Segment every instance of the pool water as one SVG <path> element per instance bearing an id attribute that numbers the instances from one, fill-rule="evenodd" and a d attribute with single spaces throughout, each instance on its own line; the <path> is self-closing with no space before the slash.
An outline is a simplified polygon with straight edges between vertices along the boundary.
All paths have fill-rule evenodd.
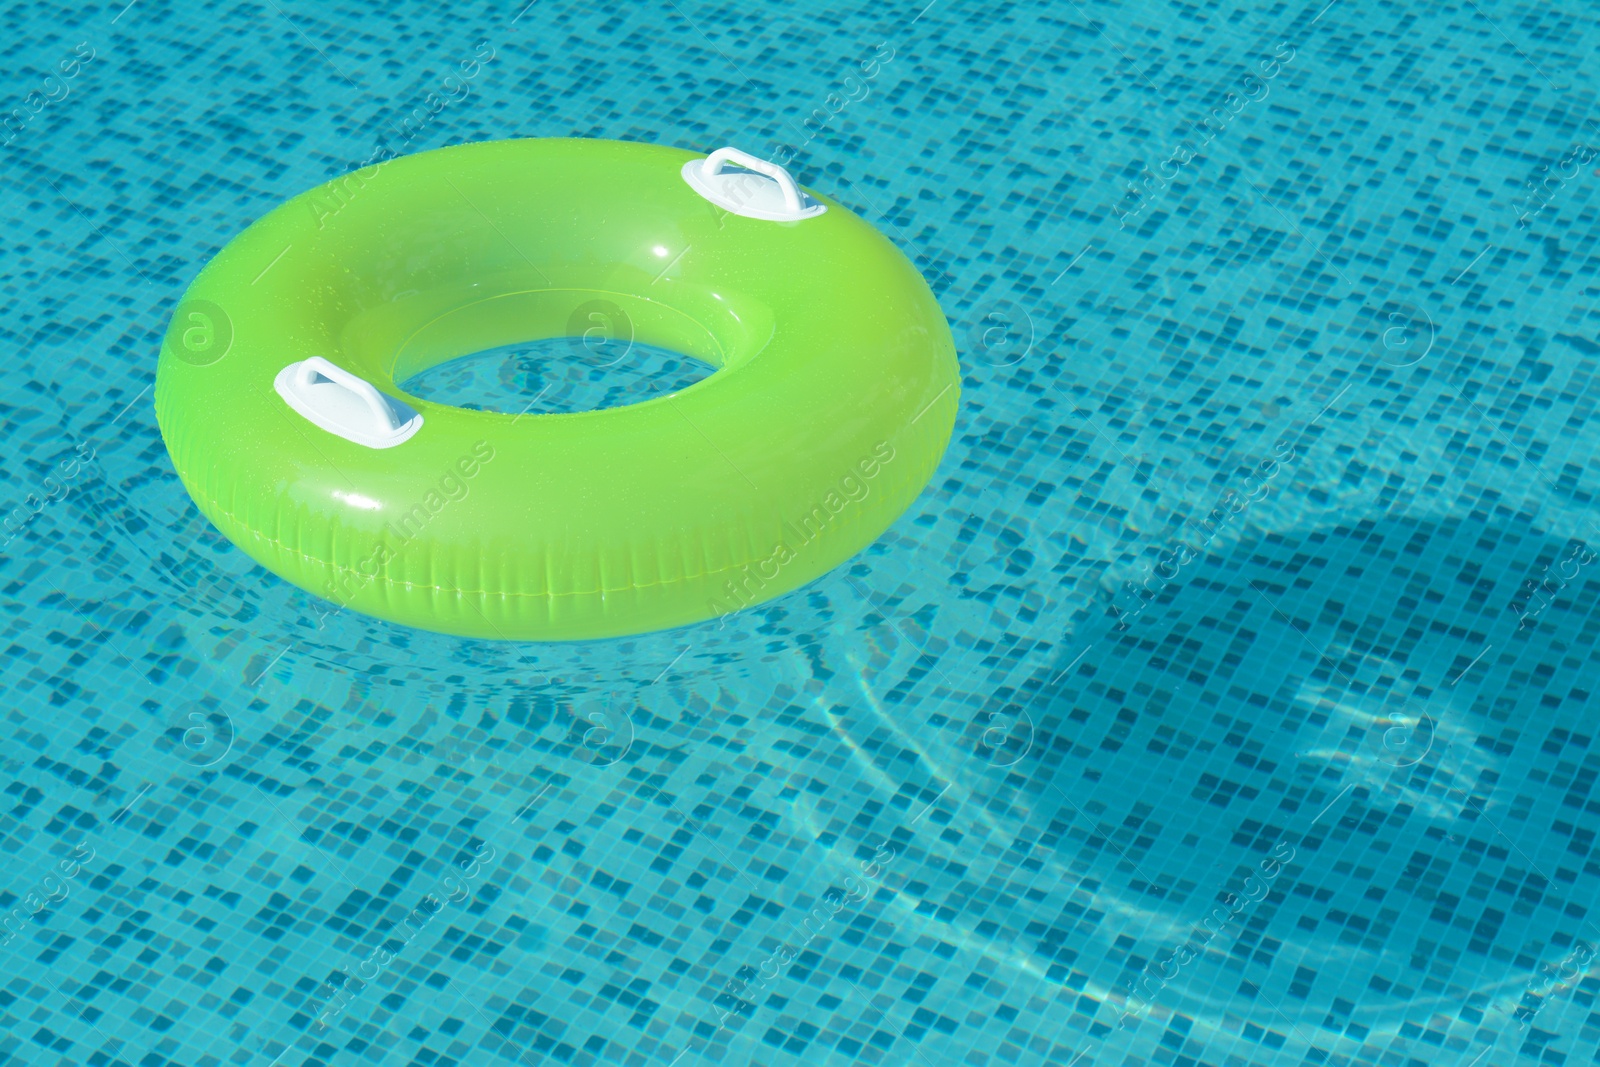
<path id="1" fill-rule="evenodd" d="M 4 382 L 3 688 L 0 1063 L 36 1065 L 583 1064 L 1560 1065 L 1600 1056 L 1597 682 L 1600 393 L 1596 285 L 1596 14 L 1585 6 L 1523 2 L 1219 4 L 921 1 L 903 5 L 265 2 L 120 1 L 106 6 L 31 2 L 6 7 L 2 334 L 18 372 Z M 963 404 L 947 456 L 921 499 L 872 548 L 806 588 L 723 621 L 600 644 L 516 645 L 450 639 L 336 611 L 256 567 L 201 519 L 173 474 L 150 407 L 156 352 L 175 303 L 210 255 L 275 204 L 373 157 L 495 137 L 607 136 L 773 156 L 883 230 L 926 275 L 950 320 L 963 364 Z M 618 402 L 612 387 L 670 388 L 671 355 L 620 377 L 546 350 L 539 383 L 517 366 L 434 384 L 482 407 L 545 398 L 572 408 Z"/>
<path id="2" fill-rule="evenodd" d="M 398 383 L 407 393 L 440 404 L 518 415 L 589 411 L 638 403 L 682 390 L 713 373 L 715 367 L 689 356 L 648 345 L 625 334 L 614 337 L 561 337 L 493 349 L 442 363 Z"/>

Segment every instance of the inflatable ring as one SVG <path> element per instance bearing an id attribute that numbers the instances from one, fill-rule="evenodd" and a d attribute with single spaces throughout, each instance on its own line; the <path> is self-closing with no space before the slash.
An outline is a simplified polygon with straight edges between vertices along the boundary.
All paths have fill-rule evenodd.
<path id="1" fill-rule="evenodd" d="M 154 402 L 162 435 L 184 487 L 218 530 L 265 567 L 328 602 L 323 615 L 346 608 L 407 625 L 476 638 L 552 640 L 611 637 L 687 624 L 740 610 L 804 585 L 872 543 L 926 486 L 951 435 L 960 390 L 954 344 L 938 303 L 917 271 L 885 237 L 839 203 L 799 188 L 784 169 L 726 148 L 705 158 L 667 147 L 595 140 L 527 139 L 462 145 L 382 162 L 314 189 L 277 208 L 235 238 L 203 269 L 176 310 L 159 358 Z M 718 369 L 675 394 L 609 410 L 523 415 L 462 409 L 405 395 L 395 383 L 445 361 L 499 346 L 621 325 L 638 341 L 685 353 Z"/>

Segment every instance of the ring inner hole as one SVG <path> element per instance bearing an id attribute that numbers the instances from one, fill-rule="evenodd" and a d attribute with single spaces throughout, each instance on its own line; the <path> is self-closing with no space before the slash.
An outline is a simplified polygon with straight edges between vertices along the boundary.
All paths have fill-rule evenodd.
<path id="1" fill-rule="evenodd" d="M 713 374 L 717 367 L 691 356 L 607 332 L 598 324 L 584 335 L 553 338 L 495 347 L 436 364 L 398 383 L 402 390 L 423 400 L 475 410 L 532 415 L 600 410 L 634 404 L 680 391 Z"/>

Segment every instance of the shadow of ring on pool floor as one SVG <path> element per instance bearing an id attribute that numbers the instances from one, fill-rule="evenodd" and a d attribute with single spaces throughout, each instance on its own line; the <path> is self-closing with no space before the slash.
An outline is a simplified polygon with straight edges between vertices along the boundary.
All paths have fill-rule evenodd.
<path id="1" fill-rule="evenodd" d="M 1576 940 L 1600 938 L 1582 919 L 1600 887 L 1600 869 L 1585 859 L 1600 820 L 1585 798 L 1600 768 L 1589 689 L 1599 680 L 1600 559 L 1585 546 L 1517 520 L 1390 518 L 1251 536 L 1225 553 L 1196 559 L 1126 628 L 1110 619 L 1070 671 L 1066 654 L 1000 710 L 1032 722 L 1031 756 L 995 782 L 991 801 L 1024 812 L 1032 858 L 1046 863 L 1031 885 L 1051 890 L 1025 945 L 1044 976 L 1104 998 L 1093 1019 L 1114 1027 L 1121 1018 L 1154 1041 L 1173 1012 L 1206 1022 L 1189 1040 L 1277 1031 L 1283 1041 L 1348 1055 L 1406 1029 L 1412 1036 L 1446 1016 L 1454 1040 L 1492 1031 L 1501 1042 L 1526 1041 L 1524 1000 L 1538 968 L 1568 957 Z M 1582 1015 L 1568 995 L 1547 995 L 1537 1026 L 1562 1030 L 1552 1046 L 1575 1040 Z"/>

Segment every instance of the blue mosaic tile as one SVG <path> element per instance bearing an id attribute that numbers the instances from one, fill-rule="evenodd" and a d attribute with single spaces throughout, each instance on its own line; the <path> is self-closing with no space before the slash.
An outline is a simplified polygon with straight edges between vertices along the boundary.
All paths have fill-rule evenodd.
<path id="1" fill-rule="evenodd" d="M 17 372 L 0 384 L 2 660 L 0 1063 L 37 1065 L 604 1064 L 1434 1065 L 1574 1064 L 1600 1059 L 1595 689 L 1600 618 L 1600 329 L 1595 308 L 1600 169 L 1591 10 L 1529 3 L 915 3 L 886 5 L 463 3 L 34 3 L 6 8 L 0 331 Z M 171 471 L 150 404 L 155 355 L 171 309 L 207 258 L 276 203 L 373 157 L 491 138 L 576 134 L 774 155 L 884 231 L 930 279 L 961 350 L 964 402 L 948 455 L 922 498 L 877 544 L 813 585 L 724 621 L 618 641 L 554 646 L 462 641 L 335 612 L 254 566 L 202 520 Z M 605 404 L 703 372 L 667 353 L 622 369 L 545 349 L 429 371 L 427 388 L 484 406 L 538 399 L 553 411 Z M 425 103 L 466 60 L 478 70 L 445 107 Z"/>

